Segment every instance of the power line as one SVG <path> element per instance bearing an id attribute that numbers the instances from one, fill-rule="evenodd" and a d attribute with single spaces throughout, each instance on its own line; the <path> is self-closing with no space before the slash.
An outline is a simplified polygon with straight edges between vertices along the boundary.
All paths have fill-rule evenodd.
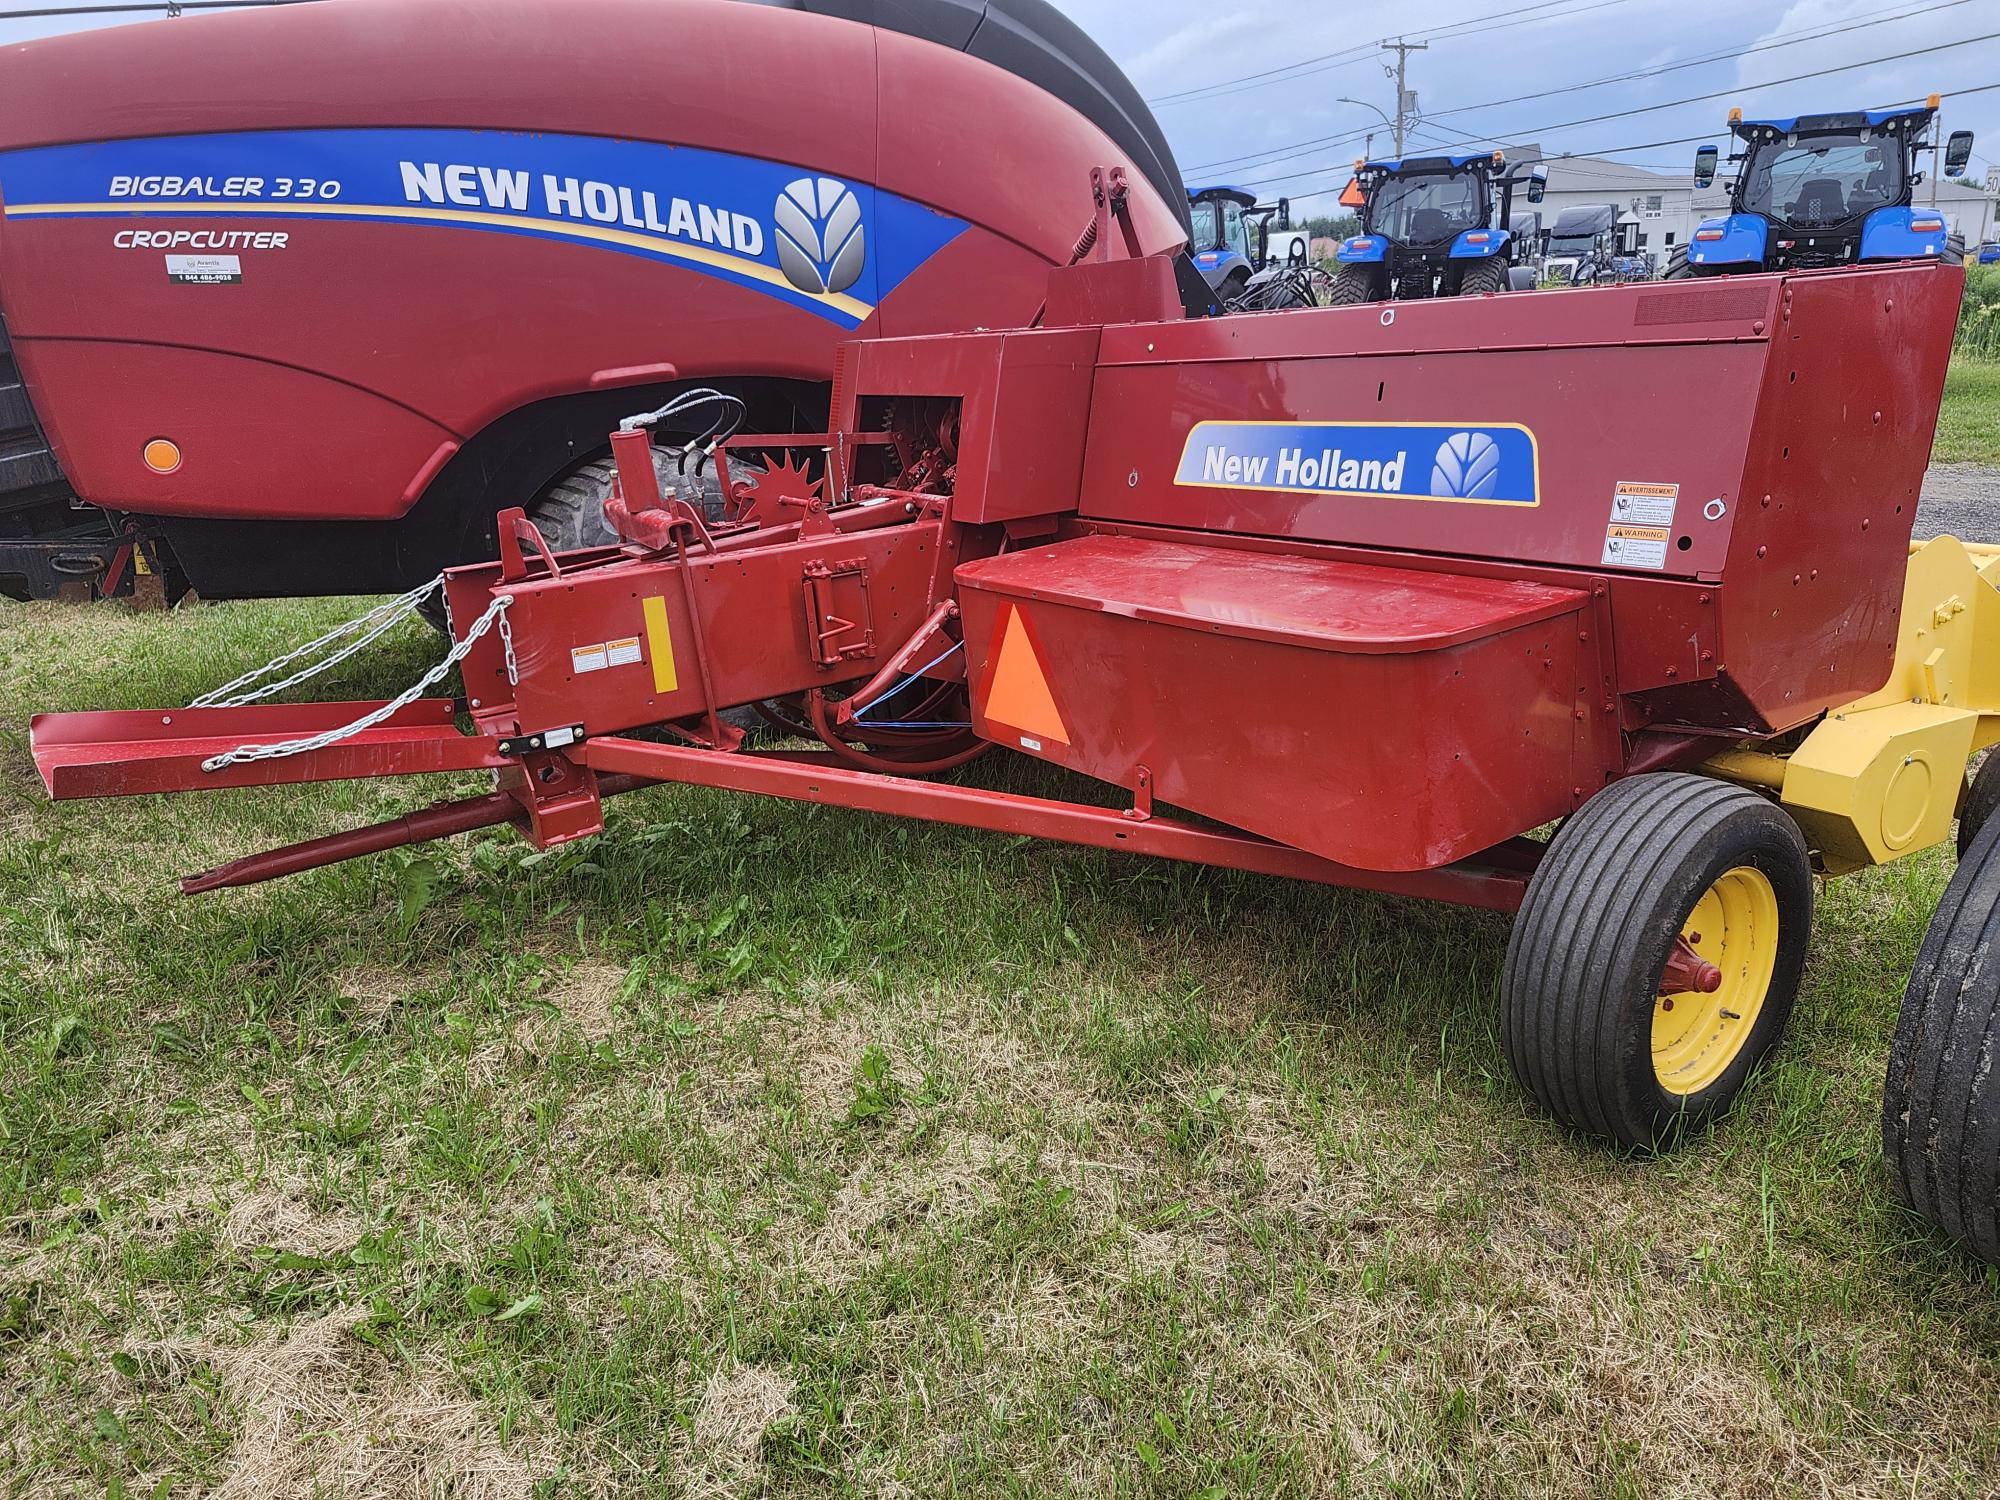
<path id="1" fill-rule="evenodd" d="M 1597 124 L 1732 96 L 1738 96 L 1765 89 L 1930 54 L 2000 38 L 2000 31 L 1956 40 L 1871 59 L 1659 103 L 1562 122 L 1488 131 L 1488 137 L 1522 140 L 1584 126 Z M 1244 178 L 1245 187 L 1291 180 L 1340 169 L 1344 164 L 1326 163 L 1314 168 L 1263 178 Z"/>
<path id="2" fill-rule="evenodd" d="M 0 11 L 0 20 L 64 18 L 97 15 L 148 13 L 157 12 L 174 15 L 185 11 L 232 8 L 247 8 L 308 3 L 317 3 L 317 0 L 147 0 L 147 3 L 64 5 Z"/>
<path id="3" fill-rule="evenodd" d="M 1836 25 L 1826 23 L 1777 34 L 1758 46 L 1709 54 L 1699 58 L 1595 79 L 1584 83 L 1432 112 L 1426 118 L 1433 119 L 1646 78 L 1784 47 L 1824 39 L 1866 27 L 1889 23 L 1963 5 L 1972 0 L 1938 0 L 1934 3 L 1890 15 Z M 1286 157 L 1359 136 L 1323 137 L 1265 149 L 1239 157 L 1199 164 L 1189 170 L 1208 171 L 1223 167 L 1274 164 Z"/>
<path id="4" fill-rule="evenodd" d="M 1368 62 L 1381 44 L 1394 41 L 1395 37 L 1383 37 L 1275 68 L 1149 98 L 1145 102 L 1157 107 L 1217 98 L 1274 82 L 1291 82 L 1315 74 Z M 1633 2 L 1628 0 L 1542 0 L 1536 4 L 1472 18 L 1424 31 L 1412 31 L 1404 34 L 1429 39 L 1456 39 L 1497 29 L 1569 17 Z M 1537 16 L 1532 12 L 1553 10 L 1557 13 Z"/>
<path id="5" fill-rule="evenodd" d="M 1596 147 L 1543 157 L 1542 162 L 1550 165 L 1581 159 L 1606 158 L 1627 152 L 1649 150 L 1713 140 L 1715 133 L 1711 131 L 1691 136 L 1609 147 Z M 1986 84 L 1944 90 L 1945 98 L 1958 99 L 2000 90 L 2000 81 Z M 1288 194 L 1294 204 L 1345 191 L 1345 183 L 1340 186 Z M 1924 99 L 1912 98 L 1883 104 L 1877 108 L 1897 108 L 1924 103 Z M 1294 175 L 1311 176 L 1342 169 L 1329 166 Z"/>
<path id="6" fill-rule="evenodd" d="M 1659 104 L 1637 107 L 1550 125 L 1496 132 L 1516 138 L 1604 122 L 1677 107 L 1692 103 L 1710 101 L 1867 67 L 1872 67 L 2000 38 L 1999 31 L 1816 70 L 1751 85 L 1742 85 Z"/>
<path id="7" fill-rule="evenodd" d="M 1720 61 L 1730 61 L 1760 52 L 1825 39 L 1852 31 L 1957 7 L 1972 0 L 1939 0 L 1933 3 L 1888 16 L 1879 16 L 1824 28 L 1801 28 L 1798 32 L 1781 34 L 1756 46 L 1712 54 L 1704 57 L 1607 77 L 1571 87 L 1550 89 L 1505 99 L 1435 111 L 1429 118 L 1455 115 L 1618 83 L 1659 76 Z"/>

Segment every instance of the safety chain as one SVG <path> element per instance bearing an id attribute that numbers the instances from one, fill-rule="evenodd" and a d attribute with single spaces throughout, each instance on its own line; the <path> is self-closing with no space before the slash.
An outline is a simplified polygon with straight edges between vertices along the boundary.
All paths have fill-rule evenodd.
<path id="1" fill-rule="evenodd" d="M 373 644 L 404 620 L 416 616 L 425 602 L 443 586 L 442 575 L 346 622 L 314 640 L 192 701 L 191 708 L 239 707 L 271 697 L 326 672 Z M 309 664 L 281 680 L 265 683 L 264 679 L 305 659 Z M 356 637 L 324 660 L 309 661 L 314 655 L 352 635 Z"/>
<path id="2" fill-rule="evenodd" d="M 507 673 L 510 685 L 518 687 L 519 677 L 514 645 L 509 618 L 503 606 L 497 617 L 497 628 L 503 647 Z M 502 604 L 511 603 L 511 595 Z"/>
<path id="3" fill-rule="evenodd" d="M 509 595 L 496 595 L 463 639 L 455 643 L 447 655 L 402 694 L 351 723 L 301 739 L 271 744 L 246 744 L 203 761 L 201 769 L 210 773 L 235 765 L 285 758 L 330 747 L 376 726 L 400 712 L 428 692 L 468 655 L 475 644 L 497 625 L 508 648 L 509 680 L 517 680 L 506 614 L 514 599 Z"/>

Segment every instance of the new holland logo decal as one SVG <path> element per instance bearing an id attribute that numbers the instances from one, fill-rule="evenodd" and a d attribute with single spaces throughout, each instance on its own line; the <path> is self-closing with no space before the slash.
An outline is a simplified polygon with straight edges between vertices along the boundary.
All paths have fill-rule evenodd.
<path id="1" fill-rule="evenodd" d="M 866 233 L 861 206 L 852 189 L 834 178 L 804 178 L 790 184 L 778 199 L 774 211 L 779 263 L 789 281 L 802 292 L 818 295 L 845 292 L 860 279 L 866 260 Z"/>
<path id="2" fill-rule="evenodd" d="M 1197 424 L 1188 436 L 1175 481 L 1184 486 L 1262 490 L 1322 495 L 1526 506 L 1539 504 L 1539 454 L 1533 431 L 1517 424 L 1248 422 L 1209 421 Z"/>

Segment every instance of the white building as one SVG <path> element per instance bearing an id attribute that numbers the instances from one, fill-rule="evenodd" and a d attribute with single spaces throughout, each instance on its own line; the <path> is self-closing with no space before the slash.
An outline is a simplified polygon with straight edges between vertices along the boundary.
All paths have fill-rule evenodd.
<path id="1" fill-rule="evenodd" d="M 1545 229 L 1567 208 L 1607 204 L 1617 208 L 1620 222 L 1637 220 L 1638 250 L 1651 253 L 1662 268 L 1672 248 L 1686 243 L 1702 213 L 1695 212 L 1691 148 L 1687 173 L 1670 174 L 1599 158 L 1565 157 L 1543 159 L 1539 148 L 1532 145 L 1507 149 L 1509 162 L 1541 162 L 1549 177 L 1544 202 L 1538 209 Z M 1513 208 L 1517 220 L 1530 210 L 1523 195 L 1517 194 Z"/>

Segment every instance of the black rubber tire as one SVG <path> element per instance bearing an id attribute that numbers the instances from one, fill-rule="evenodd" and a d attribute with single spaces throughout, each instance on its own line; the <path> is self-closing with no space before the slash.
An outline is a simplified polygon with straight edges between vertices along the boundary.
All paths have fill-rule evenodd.
<path id="1" fill-rule="evenodd" d="M 603 505 L 611 494 L 616 472 L 616 462 L 608 457 L 587 463 L 551 485 L 528 510 L 529 517 L 554 552 L 616 544 L 619 539 L 604 516 Z"/>
<path id="2" fill-rule="evenodd" d="M 1342 264 L 1337 270 L 1329 298 L 1329 305 L 1358 305 L 1381 300 L 1376 288 L 1377 280 L 1375 267 L 1363 264 Z"/>
<path id="3" fill-rule="evenodd" d="M 612 492 L 616 462 L 607 456 L 586 463 L 553 484 L 528 508 L 528 515 L 554 552 L 617 544 L 620 540 L 604 516 L 603 507 Z M 709 522 L 720 520 L 725 498 L 713 459 L 706 463 L 697 477 L 692 463 L 683 475 L 676 457 L 664 446 L 655 446 L 655 470 L 664 494 L 677 494 L 684 500 L 700 503 Z M 682 437 L 661 438 L 662 444 L 681 442 Z M 740 475 L 745 470 L 739 465 L 731 471 Z"/>
<path id="4" fill-rule="evenodd" d="M 1497 255 L 1468 263 L 1461 274 L 1457 296 L 1471 296 L 1500 293 L 1509 290 L 1506 265 Z"/>
<path id="5" fill-rule="evenodd" d="M 1676 246 L 1670 253 L 1661 279 L 1666 280 L 1690 278 L 1695 274 L 1688 262 L 1688 251 L 1686 246 Z"/>
<path id="6" fill-rule="evenodd" d="M 1883 1107 L 1884 1152 L 1891 1187 L 1900 1201 L 1988 1263 L 2000 1264 L 2000 1076 L 1993 1065 L 2000 1046 L 2000 965 L 1992 960 L 2000 945 L 2000 823 L 1988 823 L 1963 857 L 1927 930 L 1905 994 L 1890 1058 Z"/>
<path id="7" fill-rule="evenodd" d="M 1508 290 L 1516 292 L 1536 291 L 1538 285 L 1534 270 L 1525 266 L 1511 266 L 1508 271 Z"/>
<path id="8" fill-rule="evenodd" d="M 2000 754 L 1988 754 L 1982 761 L 1965 795 L 1959 813 L 1957 849 L 1961 862 L 1965 861 L 1978 834 L 1992 818 L 1995 809 L 2000 807 Z"/>
<path id="9" fill-rule="evenodd" d="M 1945 264 L 1960 265 L 1965 264 L 1966 247 L 1964 237 L 1958 233 L 1949 234 L 1940 258 Z"/>
<path id="10" fill-rule="evenodd" d="M 1794 821 L 1773 803 L 1746 789 L 1695 775 L 1659 773 L 1628 778 L 1597 794 L 1562 827 L 1536 871 L 1510 939 L 1502 989 L 1502 1027 L 1509 1060 L 1517 1077 L 1558 1122 L 1625 1147 L 1660 1151 L 1701 1130 L 1726 1110 L 1781 1036 L 1795 1001 L 1810 936 L 1813 888 L 1805 843 Z M 1660 977 L 1677 936 L 1702 895 L 1726 872 L 1746 864 L 1763 872 L 1777 896 L 1779 928 L 1772 979 L 1750 1033 L 1730 1065 L 1706 1090 L 1683 1097 L 1661 1086 L 1654 1069 L 1650 1039 Z"/>

